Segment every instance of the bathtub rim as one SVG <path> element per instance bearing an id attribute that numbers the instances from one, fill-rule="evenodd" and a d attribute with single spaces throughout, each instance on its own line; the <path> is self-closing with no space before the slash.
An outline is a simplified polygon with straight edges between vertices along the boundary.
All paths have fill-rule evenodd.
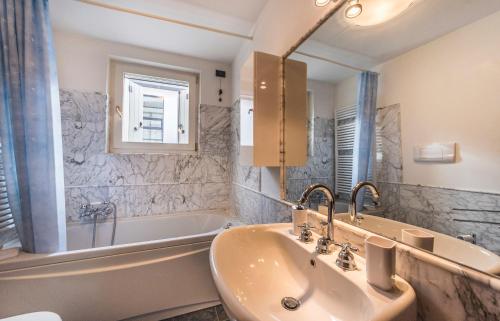
<path id="1" fill-rule="evenodd" d="M 137 242 L 92 248 L 57 252 L 48 254 L 37 254 L 27 253 L 20 250 L 17 256 L 10 257 L 0 261 L 0 272 L 6 272 L 18 269 L 22 269 L 67 262 L 131 253 L 150 250 L 160 249 L 170 247 L 209 242 L 213 240 L 217 234 L 224 230 L 224 226 L 213 231 L 197 234 L 178 237 Z M 165 215 L 157 215 L 154 217 L 147 217 L 148 219 L 155 219 L 199 214 L 201 213 L 183 213 L 185 214 Z M 224 217 L 226 223 L 230 221 L 232 217 L 218 213 L 208 213 L 204 212 L 208 215 L 215 215 Z M 135 218 L 126 218 L 126 220 L 132 220 Z M 140 217 L 142 220 L 146 217 Z"/>

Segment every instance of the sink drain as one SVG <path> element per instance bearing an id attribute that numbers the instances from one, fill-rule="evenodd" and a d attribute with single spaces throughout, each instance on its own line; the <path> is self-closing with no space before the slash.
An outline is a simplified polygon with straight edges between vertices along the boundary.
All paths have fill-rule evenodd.
<path id="1" fill-rule="evenodd" d="M 292 297 L 284 297 L 281 301 L 281 303 L 282 307 L 286 309 L 286 310 L 293 311 L 297 310 L 300 306 L 300 302 L 299 300 Z"/>

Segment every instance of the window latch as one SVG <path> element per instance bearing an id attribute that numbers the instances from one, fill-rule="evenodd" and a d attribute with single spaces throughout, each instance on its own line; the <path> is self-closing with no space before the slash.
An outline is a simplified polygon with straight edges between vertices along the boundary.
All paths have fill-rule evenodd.
<path id="1" fill-rule="evenodd" d="M 139 122 L 139 126 L 134 126 L 134 131 L 137 131 L 138 129 L 143 127 L 143 123 L 141 122 Z"/>

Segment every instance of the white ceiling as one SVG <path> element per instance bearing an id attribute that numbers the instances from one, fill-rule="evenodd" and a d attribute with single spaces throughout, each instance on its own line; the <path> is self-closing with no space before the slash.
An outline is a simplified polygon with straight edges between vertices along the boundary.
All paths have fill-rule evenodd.
<path id="1" fill-rule="evenodd" d="M 267 2 L 267 0 L 245 0 L 241 1 L 227 0 L 182 0 L 182 2 L 206 8 L 220 13 L 226 15 L 238 18 L 252 22 L 256 21 L 262 9 Z"/>
<path id="2" fill-rule="evenodd" d="M 307 64 L 307 75 L 308 79 L 326 82 L 335 84 L 336 83 L 349 78 L 357 74 L 358 71 L 320 60 L 301 55 L 296 53 L 292 53 L 289 58 L 291 59 L 304 62 Z"/>
<path id="3" fill-rule="evenodd" d="M 73 0 L 51 0 L 50 5 L 53 30 L 77 33 L 106 40 L 119 42 L 147 48 L 175 53 L 228 63 L 232 62 L 243 44 L 247 40 L 235 37 L 179 25 L 159 20 L 96 6 Z M 262 8 L 268 0 L 260 0 L 244 1 L 240 4 L 235 5 L 234 1 L 224 0 L 186 0 L 182 1 L 174 0 L 96 0 L 102 3 L 182 21 L 236 33 L 248 36 L 252 35 L 253 26 Z"/>
<path id="4" fill-rule="evenodd" d="M 383 24 L 371 27 L 358 27 L 348 23 L 344 17 L 344 13 L 342 9 L 314 33 L 298 50 L 308 52 L 312 51 L 316 55 L 363 68 L 369 68 L 398 56 L 410 50 L 418 47 L 450 32 L 480 19 L 500 10 L 500 0 L 421 0 L 403 14 Z M 329 77 L 326 74 L 326 65 L 322 61 L 300 58 L 310 64 L 309 68 L 319 72 L 309 75 L 314 79 L 338 82 L 340 75 L 334 74 Z M 322 51 L 318 43 L 323 45 Z M 345 55 L 350 51 L 351 55 Z M 353 70 L 350 74 L 356 74 Z"/>

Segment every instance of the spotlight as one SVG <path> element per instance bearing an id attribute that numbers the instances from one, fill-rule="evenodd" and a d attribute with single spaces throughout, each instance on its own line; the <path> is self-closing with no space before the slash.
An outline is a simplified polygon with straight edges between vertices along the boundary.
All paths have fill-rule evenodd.
<path id="1" fill-rule="evenodd" d="M 361 3 L 360 5 L 359 0 L 350 0 L 347 7 L 345 11 L 345 14 L 346 18 L 350 18 L 351 19 L 357 17 L 361 14 L 363 9 Z"/>
<path id="2" fill-rule="evenodd" d="M 331 0 L 315 0 L 315 4 L 316 6 L 321 7 L 325 6 L 329 4 Z"/>

